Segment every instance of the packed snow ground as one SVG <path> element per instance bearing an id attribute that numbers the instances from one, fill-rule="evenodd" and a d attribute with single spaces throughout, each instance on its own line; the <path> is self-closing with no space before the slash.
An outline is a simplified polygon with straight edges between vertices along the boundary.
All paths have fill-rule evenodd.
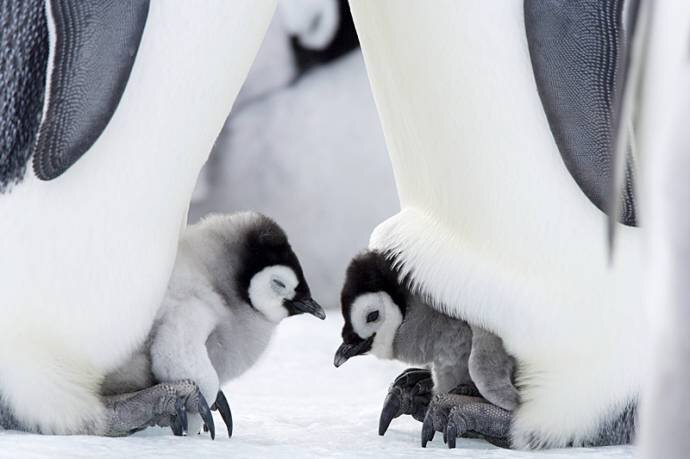
<path id="1" fill-rule="evenodd" d="M 536 453 L 501 450 L 479 440 L 458 440 L 458 449 L 449 452 L 438 434 L 424 451 L 420 446 L 420 424 L 410 418 L 394 420 L 385 437 L 377 436 L 378 416 L 388 385 L 405 366 L 394 362 L 384 362 L 370 356 L 353 358 L 339 369 L 332 367 L 333 354 L 339 343 L 341 322 L 338 311 L 331 310 L 325 323 L 307 316 L 287 319 L 280 325 L 268 351 L 257 365 L 244 375 L 224 387 L 233 412 L 235 429 L 233 437 L 228 440 L 222 419 L 216 414 L 217 437 L 213 442 L 206 434 L 175 438 L 168 430 L 152 429 L 128 438 L 105 438 L 81 436 L 45 436 L 0 431 L 0 458 L 91 457 L 186 458 L 206 457 L 237 458 L 376 457 L 399 458 L 417 457 L 504 458 L 525 458 L 545 455 L 550 458 L 632 458 L 633 447 L 558 450 Z"/>

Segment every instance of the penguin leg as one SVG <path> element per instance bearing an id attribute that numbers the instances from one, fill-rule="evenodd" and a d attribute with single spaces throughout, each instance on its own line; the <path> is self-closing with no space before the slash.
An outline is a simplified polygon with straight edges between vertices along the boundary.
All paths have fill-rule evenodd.
<path id="1" fill-rule="evenodd" d="M 154 425 L 171 427 L 175 435 L 183 435 L 187 430 L 187 413 L 199 413 L 210 432 L 211 438 L 215 438 L 215 428 L 212 415 L 208 405 L 196 384 L 188 379 L 175 382 L 161 383 L 136 392 L 103 397 L 103 402 L 107 411 L 107 424 L 104 434 L 108 436 L 124 436 Z"/>
<path id="2" fill-rule="evenodd" d="M 379 435 L 384 435 L 392 420 L 404 414 L 412 415 L 416 419 L 421 422 L 423 419 L 432 396 L 433 382 L 430 370 L 415 368 L 409 368 L 404 371 L 397 377 L 391 385 L 386 396 L 381 413 L 379 423 Z"/>
<path id="3" fill-rule="evenodd" d="M 432 440 L 436 431 L 444 432 L 444 440 L 450 448 L 455 448 L 457 438 L 462 436 L 482 438 L 497 446 L 509 447 L 509 431 L 512 418 L 512 412 L 489 403 L 480 397 L 452 394 L 436 394 L 430 402 L 428 410 L 424 419 L 421 438 L 422 442 L 422 447 L 426 447 L 427 442 Z"/>

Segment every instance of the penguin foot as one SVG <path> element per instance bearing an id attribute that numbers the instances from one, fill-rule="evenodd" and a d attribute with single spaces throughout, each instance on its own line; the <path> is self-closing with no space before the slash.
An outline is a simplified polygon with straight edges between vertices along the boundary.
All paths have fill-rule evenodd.
<path id="1" fill-rule="evenodd" d="M 480 392 L 474 383 L 470 381 L 470 382 L 464 384 L 460 384 L 450 391 L 449 394 L 460 395 L 472 397 L 482 397 Z"/>
<path id="2" fill-rule="evenodd" d="M 104 397 L 103 401 L 108 415 L 108 424 L 105 432 L 106 436 L 124 436 L 154 425 L 165 427 L 170 426 L 174 434 L 178 436 L 184 435 L 188 430 L 187 413 L 199 414 L 208 430 L 212 439 L 215 439 L 215 427 L 210 409 L 205 399 L 194 382 L 187 380 L 168 383 L 161 383 L 137 392 Z"/>
<path id="3" fill-rule="evenodd" d="M 216 400 L 210 409 L 213 411 L 219 411 L 220 414 L 227 428 L 228 433 L 228 437 L 231 438 L 233 431 L 233 421 L 231 411 L 229 405 L 225 396 L 221 389 L 218 393 Z M 207 425 L 204 425 L 204 431 L 208 431 Z"/>
<path id="4" fill-rule="evenodd" d="M 422 447 L 426 447 L 428 441 L 432 441 L 436 432 L 443 432 L 443 439 L 450 449 L 455 448 L 457 438 L 464 437 L 483 438 L 493 444 L 502 447 L 509 447 L 509 430 L 512 417 L 512 413 L 488 402 L 481 397 L 453 394 L 436 394 L 431 401 L 423 422 L 421 441 Z"/>
<path id="5" fill-rule="evenodd" d="M 412 415 L 416 419 L 421 422 L 423 419 L 432 396 L 433 383 L 430 371 L 428 370 L 416 368 L 407 369 L 397 377 L 390 387 L 384 402 L 380 417 L 378 434 L 383 436 L 387 430 L 392 420 L 404 414 Z"/>

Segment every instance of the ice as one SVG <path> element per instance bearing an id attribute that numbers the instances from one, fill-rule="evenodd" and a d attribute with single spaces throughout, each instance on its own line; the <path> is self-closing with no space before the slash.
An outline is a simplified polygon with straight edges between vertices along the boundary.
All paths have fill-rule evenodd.
<path id="1" fill-rule="evenodd" d="M 341 322 L 337 311 L 330 311 L 328 319 L 323 323 L 308 315 L 286 319 L 278 328 L 270 347 L 259 363 L 241 377 L 223 387 L 232 408 L 235 424 L 234 436 L 228 439 L 220 416 L 216 413 L 215 420 L 218 431 L 214 442 L 208 436 L 174 437 L 169 430 L 151 429 L 130 438 L 107 438 L 80 436 L 45 436 L 11 432 L 0 432 L 0 458 L 36 457 L 64 457 L 215 458 L 302 458 L 325 457 L 361 458 L 374 457 L 401 458 L 415 457 L 502 458 L 525 458 L 545 456 L 549 458 L 632 458 L 634 449 L 628 446 L 591 449 L 554 450 L 536 453 L 498 449 L 480 440 L 460 439 L 456 450 L 448 451 L 438 434 L 425 451 L 420 448 L 420 424 L 410 418 L 394 420 L 386 435 L 380 438 L 377 433 L 378 415 L 389 383 L 405 367 L 401 363 L 382 361 L 370 356 L 355 357 L 336 370 L 332 365 L 333 355 L 339 343 Z"/>

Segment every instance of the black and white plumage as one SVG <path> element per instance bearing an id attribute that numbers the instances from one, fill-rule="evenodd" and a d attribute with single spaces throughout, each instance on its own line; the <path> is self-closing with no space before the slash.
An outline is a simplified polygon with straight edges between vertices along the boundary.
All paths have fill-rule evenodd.
<path id="1" fill-rule="evenodd" d="M 0 108 L 3 121 L 0 125 L 0 192 L 5 192 L 9 187 L 23 178 L 30 158 L 41 118 L 45 85 L 45 72 L 48 56 L 48 38 L 45 14 L 43 14 L 43 0 L 32 0 L 20 3 L 7 1 L 0 2 L 0 15 L 4 20 L 3 27 L 0 31 L 0 51 L 1 55 L 0 80 Z"/>
<path id="2" fill-rule="evenodd" d="M 90 433 L 119 435 L 129 432 L 130 423 L 113 416 L 115 406 L 99 396 L 101 379 L 126 361 L 146 338 L 165 291 L 196 177 L 219 132 L 260 43 L 275 6 L 275 1 L 207 1 L 202 4 L 165 0 L 14 2 L 0 1 L 3 23 L 14 25 L 2 28 L 2 146 L 0 172 L 0 276 L 3 294 L 0 303 L 0 389 L 4 413 L 23 429 L 45 433 Z M 136 400 L 144 404 L 141 413 L 168 415 L 171 405 L 159 399 L 166 391 L 195 395 L 193 384 L 177 384 L 150 390 Z M 147 412 L 153 405 L 163 407 L 164 413 Z"/>
<path id="3" fill-rule="evenodd" d="M 552 134 L 565 165 L 583 192 L 597 208 L 608 214 L 614 167 L 613 156 L 619 123 L 618 117 L 626 69 L 629 44 L 636 15 L 637 0 L 615 0 L 600 2 L 591 1 L 563 3 L 546 0 L 526 0 L 524 4 L 525 30 L 536 84 Z M 618 218 L 625 224 L 634 226 L 637 222 L 633 162 L 628 160 Z M 629 16 L 624 18 L 624 7 Z"/>
<path id="4" fill-rule="evenodd" d="M 342 312 L 345 322 L 342 332 L 343 343 L 336 352 L 334 363 L 337 368 L 351 357 L 368 353 L 384 359 L 394 359 L 431 370 L 431 381 L 424 381 L 420 371 L 408 370 L 395 381 L 382 411 L 379 432 L 382 436 L 392 419 L 402 414 L 411 414 L 420 420 L 424 420 L 429 402 L 419 391 L 421 386 L 433 383 L 433 389 L 426 387 L 424 392 L 444 395 L 442 399 L 452 392 L 462 392 L 466 395 L 481 396 L 508 412 L 518 405 L 518 394 L 513 384 L 515 361 L 504 351 L 500 338 L 477 327 L 472 327 L 462 320 L 451 318 L 428 305 L 424 299 L 410 291 L 398 278 L 398 273 L 383 253 L 368 251 L 354 258 L 348 268 L 341 296 Z M 407 380 L 416 392 L 414 397 L 406 393 Z M 437 425 L 437 429 L 445 431 L 445 426 Z M 503 420 L 508 422 L 510 416 L 506 413 Z M 432 412 L 437 401 L 432 399 Z M 403 406 L 407 397 L 410 406 Z"/>
<path id="5" fill-rule="evenodd" d="M 53 0 L 45 2 L 48 19 L 48 29 L 52 37 L 42 121 L 34 150 L 33 169 L 37 177 L 43 180 L 54 179 L 63 173 L 89 150 L 109 123 L 122 97 L 132 70 L 149 12 L 149 0 L 133 0 L 122 2 L 64 2 Z"/>
<path id="6" fill-rule="evenodd" d="M 351 6 L 396 176 L 402 211 L 379 225 L 372 234 L 370 248 L 392 254 L 402 276 L 438 310 L 500 335 L 507 351 L 519 361 L 518 384 L 521 402 L 511 422 L 512 447 L 529 448 L 625 443 L 633 439 L 635 409 L 645 369 L 643 360 L 647 330 L 640 294 L 640 229 L 618 224 L 615 257 L 609 265 L 605 229 L 606 215 L 596 206 L 606 202 L 610 172 L 589 169 L 612 163 L 618 73 L 627 26 L 622 15 L 628 6 L 617 1 L 558 2 L 514 1 L 503 3 L 438 1 L 432 9 L 419 3 L 351 1 Z M 589 74 L 570 79 L 572 70 L 583 66 Z M 537 13 L 546 15 L 543 23 L 531 17 Z M 409 30 L 419 31 L 410 41 Z M 577 127 L 590 125 L 592 133 Z"/>

